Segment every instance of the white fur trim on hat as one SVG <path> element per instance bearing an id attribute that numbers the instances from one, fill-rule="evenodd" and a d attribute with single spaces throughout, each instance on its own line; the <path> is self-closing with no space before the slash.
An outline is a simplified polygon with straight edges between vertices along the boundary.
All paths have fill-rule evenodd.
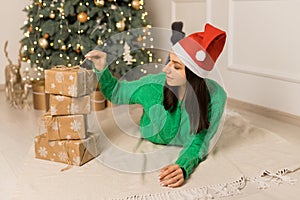
<path id="1" fill-rule="evenodd" d="M 179 42 L 172 46 L 172 48 L 173 52 L 177 55 L 182 62 L 194 73 L 200 77 L 202 78 L 206 78 L 209 73 L 209 71 L 204 70 L 204 69 L 197 65 L 187 52 L 184 49 L 180 44 Z M 199 54 L 201 59 L 203 56 L 201 52 Z M 205 54 L 205 52 L 201 50 L 199 51 L 201 51 Z M 205 56 L 204 58 L 205 60 L 206 55 L 204 55 Z M 199 59 L 197 57 L 195 58 Z M 199 50 L 197 53 L 198 54 Z M 196 56 L 198 55 L 194 55 Z"/>

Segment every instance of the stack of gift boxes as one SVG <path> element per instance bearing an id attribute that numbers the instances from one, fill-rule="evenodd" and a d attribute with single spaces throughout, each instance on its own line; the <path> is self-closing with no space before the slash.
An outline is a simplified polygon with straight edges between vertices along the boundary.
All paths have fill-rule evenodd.
<path id="1" fill-rule="evenodd" d="M 43 123 L 45 127 L 46 132 L 35 137 L 35 154 L 36 158 L 65 163 L 79 166 L 98 156 L 100 152 L 99 143 L 99 135 L 94 133 L 87 132 L 87 114 L 90 114 L 91 108 L 90 93 L 93 93 L 95 75 L 91 70 L 87 70 L 78 66 L 72 67 L 58 66 L 45 71 L 45 93 L 49 94 L 49 111 L 41 117 Z"/>

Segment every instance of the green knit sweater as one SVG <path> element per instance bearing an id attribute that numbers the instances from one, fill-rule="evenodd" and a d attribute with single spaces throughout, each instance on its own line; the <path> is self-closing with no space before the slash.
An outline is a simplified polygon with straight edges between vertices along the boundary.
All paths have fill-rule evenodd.
<path id="1" fill-rule="evenodd" d="M 189 177 L 189 176 L 194 169 L 207 154 L 210 140 L 216 134 L 224 110 L 226 99 L 226 94 L 222 87 L 212 80 L 206 78 L 206 82 L 210 93 L 210 101 L 208 111 L 209 112 L 208 117 L 210 125 L 208 129 L 203 130 L 197 134 L 191 134 L 189 116 L 185 109 L 184 102 L 179 102 L 175 111 L 171 113 L 163 108 L 163 89 L 166 79 L 165 73 L 162 73 L 154 75 L 151 74 L 143 77 L 135 81 L 118 81 L 110 72 L 107 67 L 101 71 L 94 69 L 100 84 L 100 88 L 105 97 L 110 100 L 113 104 L 139 104 L 143 106 L 144 111 L 140 121 L 140 130 L 142 137 L 154 143 L 161 144 L 182 146 L 183 147 L 176 162 L 185 172 L 185 178 Z"/>

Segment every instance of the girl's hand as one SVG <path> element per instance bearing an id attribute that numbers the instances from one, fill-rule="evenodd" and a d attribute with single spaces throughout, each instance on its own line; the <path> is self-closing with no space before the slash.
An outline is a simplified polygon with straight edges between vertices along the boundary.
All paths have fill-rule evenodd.
<path id="1" fill-rule="evenodd" d="M 160 170 L 162 171 L 161 172 L 159 176 L 159 180 L 162 186 L 165 186 L 172 187 L 172 188 L 181 186 L 184 182 L 184 177 L 183 172 L 179 165 L 177 164 L 172 164 L 174 165 L 169 165 Z"/>
<path id="2" fill-rule="evenodd" d="M 93 50 L 89 52 L 84 56 L 88 59 L 91 60 L 94 64 L 96 69 L 100 71 L 103 70 L 106 64 L 106 57 L 107 57 L 106 53 L 98 50 Z"/>

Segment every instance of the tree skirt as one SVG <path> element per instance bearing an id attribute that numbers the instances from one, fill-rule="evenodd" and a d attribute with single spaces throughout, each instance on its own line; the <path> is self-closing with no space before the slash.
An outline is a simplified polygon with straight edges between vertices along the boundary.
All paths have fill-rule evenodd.
<path id="1" fill-rule="evenodd" d="M 297 199 L 300 195 L 298 178 L 300 178 L 300 166 L 299 147 L 293 146 L 277 135 L 267 130 L 252 125 L 237 113 L 227 110 L 225 121 L 221 136 L 216 145 L 205 161 L 198 166 L 182 187 L 174 189 L 160 186 L 158 181 L 159 169 L 165 165 L 174 162 L 180 149 L 179 147 L 156 145 L 140 139 L 137 123 L 138 119 L 141 114 L 141 109 L 137 108 L 130 109 L 123 115 L 117 107 L 115 111 L 108 109 L 89 115 L 89 131 L 100 133 L 102 144 L 101 155 L 81 167 L 72 167 L 66 171 L 60 172 L 66 165 L 59 163 L 35 159 L 33 146 L 28 154 L 18 180 L 17 187 L 12 199 L 73 199 L 178 199 L 264 199 Z"/>

